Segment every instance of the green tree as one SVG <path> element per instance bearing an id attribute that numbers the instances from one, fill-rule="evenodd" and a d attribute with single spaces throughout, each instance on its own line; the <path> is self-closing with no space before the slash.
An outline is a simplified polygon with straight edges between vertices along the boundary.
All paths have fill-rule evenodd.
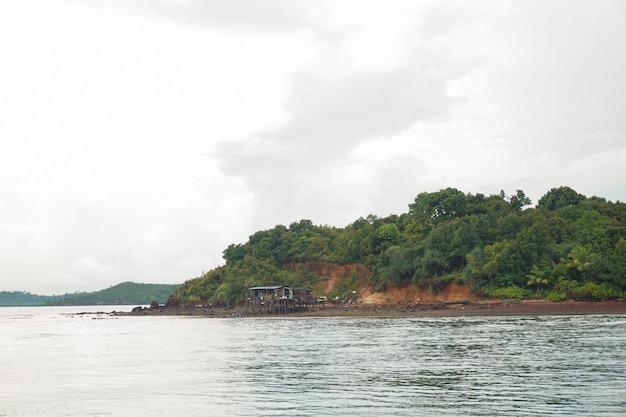
<path id="1" fill-rule="evenodd" d="M 410 213 L 421 219 L 431 221 L 435 223 L 466 215 L 466 195 L 462 192 L 455 188 L 447 188 L 433 193 L 421 193 L 415 198 L 414 203 L 409 205 Z"/>
<path id="2" fill-rule="evenodd" d="M 578 245 L 572 249 L 568 255 L 568 258 L 563 260 L 562 261 L 569 271 L 573 272 L 573 277 L 579 281 L 585 281 L 587 271 L 591 269 L 594 264 L 597 260 L 597 255 L 587 246 Z"/>
<path id="3" fill-rule="evenodd" d="M 535 287 L 537 292 L 540 293 L 544 286 L 548 285 L 548 280 L 547 276 L 548 272 L 545 268 L 542 268 L 534 264 L 531 268 L 528 274 L 526 274 L 527 281 L 527 285 Z"/>
<path id="4" fill-rule="evenodd" d="M 383 252 L 388 248 L 396 244 L 400 235 L 400 233 L 396 225 L 392 223 L 390 224 L 385 224 L 381 226 L 375 230 L 374 235 L 372 242 L 373 249 L 374 253 L 378 253 Z"/>
<path id="5" fill-rule="evenodd" d="M 427 278 L 438 276 L 449 268 L 448 260 L 442 252 L 436 249 L 426 249 L 422 258 L 421 259 L 421 271 L 417 276 L 418 282 Z"/>
<path id="6" fill-rule="evenodd" d="M 538 200 L 538 207 L 553 211 L 566 206 L 577 205 L 587 198 L 583 195 L 578 193 L 569 187 L 565 186 L 560 186 L 562 187 L 553 188 Z"/>
<path id="7" fill-rule="evenodd" d="M 463 222 L 458 224 L 450 243 L 450 252 L 449 252 L 451 263 L 457 266 L 459 270 L 462 270 L 465 266 L 466 257 L 476 246 L 480 244 L 480 238 L 478 234 L 476 226 L 468 222 Z"/>
<path id="8" fill-rule="evenodd" d="M 230 244 L 223 252 L 223 257 L 227 264 L 232 264 L 237 261 L 242 260 L 248 252 L 246 247 L 241 244 Z"/>
<path id="9" fill-rule="evenodd" d="M 506 251 L 509 243 L 505 241 L 506 242 L 497 242 L 492 245 L 485 246 L 484 251 L 484 257 L 485 261 L 482 266 L 481 270 L 483 274 L 487 279 L 487 285 L 491 286 L 493 278 L 498 275 L 499 271 L 499 266 Z"/>
<path id="10" fill-rule="evenodd" d="M 314 226 L 312 221 L 307 219 L 303 219 L 298 222 L 294 222 L 290 224 L 289 229 L 289 231 L 296 233 L 301 233 L 308 230 L 313 230 Z"/>
<path id="11" fill-rule="evenodd" d="M 583 212 L 581 216 L 575 222 L 577 241 L 585 245 L 589 245 L 594 248 L 601 250 L 606 250 L 610 248 L 611 244 L 608 232 L 611 227 L 611 221 L 607 218 L 601 215 L 596 210 L 590 209 Z"/>
<path id="12" fill-rule="evenodd" d="M 413 277 L 419 264 L 419 249 L 417 248 L 394 246 L 390 246 L 381 257 L 381 266 L 378 272 L 379 279 L 382 281 L 389 281 L 394 284 L 398 284 L 404 280 L 408 280 Z"/>
<path id="13" fill-rule="evenodd" d="M 516 211 L 520 211 L 523 207 L 531 205 L 532 201 L 527 197 L 523 191 L 518 189 L 515 194 L 511 196 L 509 201 L 512 208 Z"/>

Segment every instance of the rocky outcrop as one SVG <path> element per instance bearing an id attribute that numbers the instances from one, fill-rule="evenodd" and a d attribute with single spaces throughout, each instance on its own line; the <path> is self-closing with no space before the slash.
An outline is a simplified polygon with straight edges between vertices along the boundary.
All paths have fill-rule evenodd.
<path id="1" fill-rule="evenodd" d="M 170 295 L 165 304 L 165 306 L 166 308 L 177 307 L 181 304 L 180 303 L 176 295 L 174 294 L 172 295 Z"/>

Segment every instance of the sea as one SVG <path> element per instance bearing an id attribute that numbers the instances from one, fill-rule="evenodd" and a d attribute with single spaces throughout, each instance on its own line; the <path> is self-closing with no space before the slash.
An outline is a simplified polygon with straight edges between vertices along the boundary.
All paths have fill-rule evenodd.
<path id="1" fill-rule="evenodd" d="M 626 416 L 626 315 L 511 317 L 399 318 L 327 317 L 213 318 L 152 316 L 120 317 L 96 313 L 123 309 L 119 306 L 101 307 L 0 307 L 0 416 L 125 416 L 571 416 Z"/>

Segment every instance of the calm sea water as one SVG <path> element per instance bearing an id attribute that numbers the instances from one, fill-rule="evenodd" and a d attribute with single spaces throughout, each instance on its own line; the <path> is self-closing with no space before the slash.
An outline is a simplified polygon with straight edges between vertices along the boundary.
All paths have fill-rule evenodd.
<path id="1" fill-rule="evenodd" d="M 305 416 L 533 416 L 542 415 L 626 416 L 626 316 L 503 317 L 479 318 L 266 318 L 216 319 L 212 318 L 73 316 L 67 308 L 0 308 L 0 416 L 243 416 L 266 415 Z"/>

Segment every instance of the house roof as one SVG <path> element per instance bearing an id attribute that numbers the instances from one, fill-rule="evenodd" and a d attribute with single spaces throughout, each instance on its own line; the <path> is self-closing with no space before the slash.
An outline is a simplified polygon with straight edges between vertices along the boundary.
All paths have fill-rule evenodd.
<path id="1" fill-rule="evenodd" d="M 251 287 L 247 289 L 249 290 L 273 290 L 282 288 L 285 286 L 255 286 L 257 287 Z"/>
<path id="2" fill-rule="evenodd" d="M 307 288 L 299 287 L 284 286 L 278 285 L 274 285 L 276 286 L 261 286 L 249 287 L 248 289 L 249 291 L 260 290 L 275 290 L 283 288 L 288 289 L 292 291 L 303 291 L 312 292 L 312 290 Z"/>

